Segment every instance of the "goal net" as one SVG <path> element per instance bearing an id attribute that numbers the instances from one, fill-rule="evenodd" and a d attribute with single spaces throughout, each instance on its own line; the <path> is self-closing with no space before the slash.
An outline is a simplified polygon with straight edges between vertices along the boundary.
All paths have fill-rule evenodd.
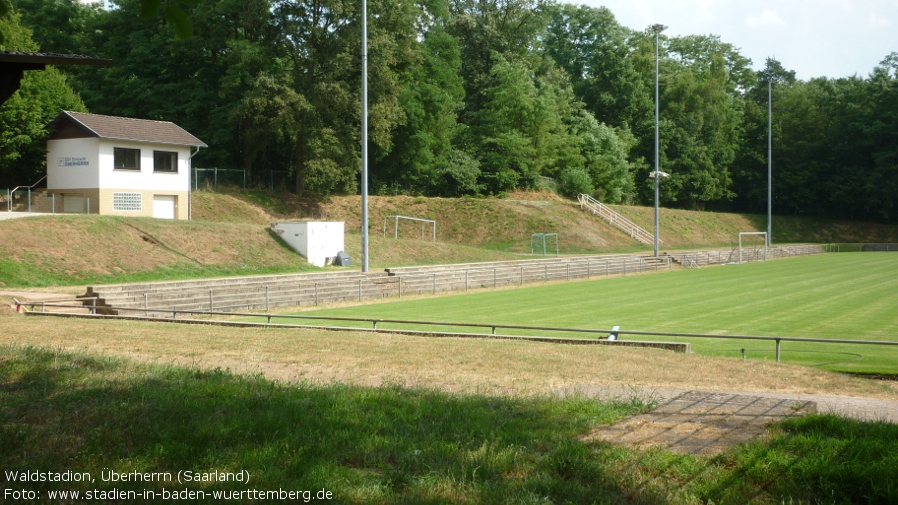
<path id="1" fill-rule="evenodd" d="M 558 257 L 558 239 L 556 233 L 536 233 L 531 236 L 531 254 L 541 254 L 545 256 L 552 252 L 552 248 L 554 247 L 554 255 Z"/>
<path id="2" fill-rule="evenodd" d="M 739 263 L 757 261 L 767 261 L 768 257 L 767 236 L 767 232 L 740 232 L 738 239 Z"/>

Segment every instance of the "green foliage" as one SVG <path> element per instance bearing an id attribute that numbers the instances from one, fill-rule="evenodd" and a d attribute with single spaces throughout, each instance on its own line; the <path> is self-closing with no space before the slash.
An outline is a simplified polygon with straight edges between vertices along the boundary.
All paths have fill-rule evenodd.
<path id="1" fill-rule="evenodd" d="M 46 125 L 63 110 L 85 112 L 86 108 L 78 95 L 69 87 L 65 76 L 52 67 L 43 71 L 26 72 L 17 92 L 0 107 L 0 187 L 11 187 L 36 183 L 46 172 L 45 140 L 49 134 Z M 34 51 L 38 48 L 31 38 L 31 31 L 19 24 L 19 15 L 14 14 L 0 18 L 0 33 L 4 33 L 4 42 L 0 44 L 0 50 L 15 51 Z"/>
<path id="2" fill-rule="evenodd" d="M 585 169 L 579 168 L 569 168 L 563 170 L 560 175 L 558 188 L 561 194 L 569 196 L 576 196 L 580 194 L 586 194 L 593 195 L 595 188 L 593 185 L 592 180 L 589 174 Z"/>
<path id="3" fill-rule="evenodd" d="M 607 202 L 652 202 L 654 185 L 647 176 L 654 159 L 655 34 L 622 27 L 608 9 L 533 0 L 370 0 L 368 22 L 369 173 L 372 187 L 403 193 L 451 196 L 537 188 L 541 176 L 558 179 L 563 171 L 586 169 L 598 196 Z M 251 185 L 273 170 L 291 173 L 296 193 L 322 197 L 331 193 L 356 192 L 361 162 L 360 3 L 343 0 L 164 0 L 121 0 L 110 11 L 71 0 L 1 0 L 0 5 L 15 6 L 37 41 L 26 49 L 94 54 L 114 60 L 108 69 L 63 69 L 89 109 L 98 113 L 174 121 L 212 146 L 193 159 L 199 165 L 244 169 Z M 671 38 L 660 36 L 660 169 L 672 175 L 661 183 L 661 200 L 668 206 L 759 211 L 766 209 L 766 82 L 774 82 L 775 212 L 890 221 L 897 220 L 898 171 L 895 56 L 891 54 L 867 77 L 797 81 L 793 72 L 772 59 L 756 74 L 738 50 L 715 35 L 689 35 Z M 5 160 L 33 158 L 31 132 L 6 141 Z M 24 35 L 7 27 L 0 34 L 19 46 Z"/>

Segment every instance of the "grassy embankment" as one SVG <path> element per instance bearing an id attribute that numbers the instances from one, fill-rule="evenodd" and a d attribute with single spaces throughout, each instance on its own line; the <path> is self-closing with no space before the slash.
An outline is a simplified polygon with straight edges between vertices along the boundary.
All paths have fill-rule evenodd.
<path id="1" fill-rule="evenodd" d="M 604 403 L 575 398 L 488 396 L 445 393 L 437 390 L 391 386 L 367 388 L 333 384 L 278 384 L 260 377 L 235 376 L 226 372 L 143 365 L 128 361 L 5 346 L 0 354 L 0 455 L 5 471 L 89 472 L 97 483 L 9 483 L 3 487 L 40 492 L 44 501 L 53 490 L 213 490 L 327 490 L 337 503 L 712 503 L 893 503 L 898 495 L 898 429 L 895 425 L 856 422 L 827 416 L 812 416 L 782 423 L 767 438 L 740 446 L 718 457 L 692 457 L 659 450 L 634 450 L 580 438 L 591 429 L 643 410 L 647 402 L 639 397 Z M 128 472 L 250 472 L 248 483 L 101 482 L 102 471 Z"/>
<path id="2" fill-rule="evenodd" d="M 325 219 L 346 221 L 346 251 L 357 260 L 360 254 L 359 221 L 359 197 L 334 197 L 325 203 L 297 200 L 288 195 L 249 192 L 235 195 L 198 192 L 193 194 L 193 222 L 179 222 L 103 216 L 54 216 L 0 221 L 0 287 L 34 287 L 304 271 L 315 270 L 276 239 L 267 229 L 271 221 L 286 219 Z M 529 257 L 531 233 L 557 232 L 563 254 L 649 251 L 649 247 L 637 243 L 613 227 L 579 209 L 576 203 L 548 193 L 521 193 L 507 199 L 455 199 L 396 197 L 372 197 L 370 201 L 370 267 L 491 261 Z M 738 232 L 765 228 L 764 216 L 666 210 L 662 214 L 663 249 L 731 246 Z M 859 223 L 842 223 L 775 217 L 774 242 L 834 241 L 839 242 L 898 242 L 898 227 Z M 417 224 L 403 223 L 398 241 L 382 237 L 384 217 L 396 214 L 437 220 L 438 243 L 420 241 L 421 229 Z M 617 207 L 644 226 L 651 229 L 651 208 Z"/>

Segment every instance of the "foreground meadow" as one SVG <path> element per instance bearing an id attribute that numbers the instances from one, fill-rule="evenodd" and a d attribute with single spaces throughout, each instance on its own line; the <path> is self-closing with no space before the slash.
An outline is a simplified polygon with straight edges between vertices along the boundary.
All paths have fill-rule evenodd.
<path id="1" fill-rule="evenodd" d="M 573 397 L 458 394 L 428 388 L 393 385 L 362 387 L 340 384 L 284 383 L 217 370 L 142 364 L 128 360 L 4 345 L 0 351 L 0 455 L 6 487 L 50 503 L 73 503 L 87 497 L 128 496 L 160 496 L 164 493 L 192 491 L 198 502 L 214 503 L 227 493 L 242 492 L 236 502 L 284 503 L 274 491 L 296 491 L 295 503 L 327 495 L 333 503 L 760 503 L 893 503 L 898 496 L 898 429 L 892 424 L 855 422 L 830 416 L 810 416 L 776 425 L 767 437 L 712 458 L 673 454 L 662 450 L 633 450 L 580 438 L 584 433 L 650 407 L 652 402 L 636 397 L 603 402 Z M 34 472 L 49 475 L 70 472 L 88 476 L 83 482 L 10 482 L 10 472 Z M 175 482 L 184 471 L 194 475 L 247 476 L 245 480 Z M 120 480 L 136 472 L 160 476 L 150 481 Z"/>

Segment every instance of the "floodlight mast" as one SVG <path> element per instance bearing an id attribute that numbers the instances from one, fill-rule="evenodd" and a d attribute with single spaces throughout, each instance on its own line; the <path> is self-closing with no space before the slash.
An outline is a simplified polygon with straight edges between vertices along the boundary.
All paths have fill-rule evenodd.
<path id="1" fill-rule="evenodd" d="M 773 84 L 768 74 L 767 79 L 767 247 L 770 247 L 770 239 L 773 235 L 773 137 Z"/>
<path id="2" fill-rule="evenodd" d="M 361 267 L 361 272 L 368 272 L 369 265 L 368 242 L 368 133 L 367 74 L 367 9 L 366 0 L 362 0 L 362 50 L 361 54 L 362 66 L 362 89 L 361 112 L 362 116 L 361 135 L 361 159 L 362 163 L 361 182 L 361 198 L 362 202 L 361 217 L 361 229 L 362 237 L 361 252 L 362 256 Z"/>
<path id="3" fill-rule="evenodd" d="M 655 169 L 652 175 L 654 179 L 654 256 L 656 259 L 659 255 L 659 181 L 660 177 L 659 164 L 659 52 L 658 48 L 659 44 L 659 34 L 669 27 L 659 23 L 650 26 L 651 30 L 655 33 L 655 130 Z"/>

